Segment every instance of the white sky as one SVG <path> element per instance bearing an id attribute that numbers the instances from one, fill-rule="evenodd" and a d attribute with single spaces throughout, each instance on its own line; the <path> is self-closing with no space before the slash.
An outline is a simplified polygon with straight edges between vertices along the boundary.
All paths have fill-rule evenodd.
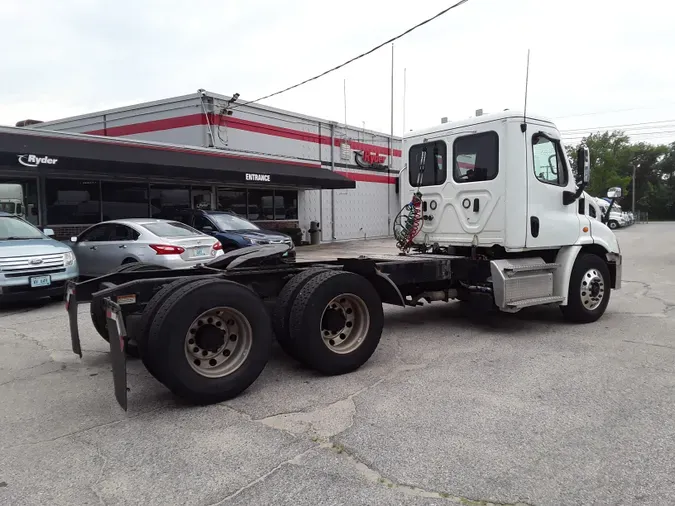
<path id="1" fill-rule="evenodd" d="M 228 95 L 239 92 L 242 100 L 251 100 L 313 76 L 368 49 L 449 6 L 455 0 L 345 0 L 330 3 L 313 0 L 228 0 L 217 2 L 193 2 L 174 0 L 0 0 L 0 25 L 3 35 L 3 49 L 0 53 L 0 125 L 28 118 L 47 120 L 194 92 L 200 88 Z M 407 68 L 406 130 L 436 125 L 444 115 L 451 120 L 471 117 L 479 107 L 490 113 L 506 108 L 522 110 L 527 49 L 532 49 L 528 110 L 555 118 L 561 131 L 660 121 L 664 123 L 626 128 L 635 141 L 675 141 L 675 67 L 671 62 L 675 47 L 675 32 L 671 28 L 675 7 L 664 0 L 643 0 L 633 3 L 604 0 L 471 0 L 397 42 L 395 49 L 394 134 L 401 135 L 403 126 L 403 69 Z M 387 47 L 329 76 L 262 103 L 332 120 L 344 121 L 343 82 L 347 82 L 347 123 L 385 132 L 390 131 L 390 91 L 391 49 Z"/>

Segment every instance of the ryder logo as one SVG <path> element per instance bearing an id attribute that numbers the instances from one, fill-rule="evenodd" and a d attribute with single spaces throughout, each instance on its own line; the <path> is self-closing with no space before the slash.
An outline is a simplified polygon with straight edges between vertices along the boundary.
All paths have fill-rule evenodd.
<path id="1" fill-rule="evenodd" d="M 359 151 L 355 151 L 354 154 L 356 163 L 359 167 L 366 168 L 384 167 L 387 158 L 386 155 L 382 155 L 372 152 Z"/>
<path id="2" fill-rule="evenodd" d="M 38 167 L 40 164 L 55 165 L 59 159 L 51 158 L 47 156 L 41 157 L 31 154 L 27 155 L 18 155 L 18 162 L 23 165 L 27 167 Z"/>
<path id="3" fill-rule="evenodd" d="M 268 174 L 255 174 L 247 173 L 246 176 L 246 181 L 271 182 L 270 181 L 270 175 Z"/>

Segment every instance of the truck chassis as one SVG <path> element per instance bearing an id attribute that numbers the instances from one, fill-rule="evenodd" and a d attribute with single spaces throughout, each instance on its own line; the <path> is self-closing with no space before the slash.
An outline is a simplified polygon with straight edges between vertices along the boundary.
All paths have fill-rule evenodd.
<path id="1" fill-rule="evenodd" d="M 210 404 L 233 398 L 248 388 L 262 372 L 269 358 L 274 337 L 291 357 L 322 374 L 337 375 L 354 371 L 367 362 L 378 346 L 384 323 L 382 305 L 415 306 L 428 302 L 455 299 L 481 303 L 490 308 L 496 306 L 492 283 L 496 265 L 520 286 L 532 278 L 538 287 L 551 278 L 555 264 L 530 259 L 495 262 L 480 256 L 417 253 L 406 255 L 342 258 L 330 261 L 284 262 L 280 256 L 288 249 L 284 244 L 248 247 L 231 252 L 208 264 L 182 270 L 163 270 L 149 264 L 128 264 L 107 275 L 86 281 L 67 283 L 66 300 L 73 352 L 82 357 L 78 325 L 78 304 L 90 302 L 92 320 L 98 333 L 110 343 L 116 399 L 127 410 L 126 355 L 138 356 L 150 373 L 176 395 L 194 404 Z M 535 298 L 512 302 L 511 311 L 530 305 L 561 302 L 548 291 Z M 610 285 L 610 271 L 605 270 L 604 284 Z M 608 299 L 600 293 L 603 313 Z M 504 284 L 497 297 L 504 299 Z M 517 278 L 522 271 L 526 278 Z"/>

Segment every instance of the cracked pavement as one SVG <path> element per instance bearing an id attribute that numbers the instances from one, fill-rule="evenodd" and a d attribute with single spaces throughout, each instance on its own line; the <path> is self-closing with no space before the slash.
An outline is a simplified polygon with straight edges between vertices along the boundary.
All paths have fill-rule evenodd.
<path id="1" fill-rule="evenodd" d="M 0 322 L 0 504 L 23 505 L 329 505 L 565 505 L 569 504 L 658 505 L 675 503 L 675 247 L 675 223 L 653 223 L 617 231 L 625 261 L 623 290 L 613 292 L 607 314 L 596 324 L 574 326 L 562 322 L 557 308 L 532 309 L 515 315 L 500 315 L 478 322 L 470 321 L 455 303 L 405 309 L 386 307 L 383 340 L 369 363 L 351 375 L 325 378 L 303 369 L 277 349 L 265 372 L 247 392 L 232 401 L 208 407 L 190 407 L 176 400 L 134 360 L 129 363 L 129 413 L 124 413 L 114 400 L 108 345 L 93 330 L 86 305 L 79 309 L 84 358 L 71 354 L 66 315 L 61 305 L 37 304 L 1 308 Z M 300 250 L 300 255 L 310 257 L 392 252 L 385 241 L 369 241 Z"/>

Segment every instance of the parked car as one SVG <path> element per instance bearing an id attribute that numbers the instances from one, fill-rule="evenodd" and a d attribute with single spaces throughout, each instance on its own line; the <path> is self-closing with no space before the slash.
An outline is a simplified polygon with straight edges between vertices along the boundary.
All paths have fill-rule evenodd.
<path id="1" fill-rule="evenodd" d="M 5 212 L 0 212 L 0 300 L 5 301 L 35 299 L 44 297 L 63 298 L 65 281 L 76 279 L 79 275 L 77 262 L 72 250 L 68 245 L 50 238 L 55 234 L 50 228 L 42 231 L 21 217 Z"/>
<path id="2" fill-rule="evenodd" d="M 290 260 L 294 260 L 296 256 L 293 240 L 290 236 L 279 232 L 262 229 L 246 219 L 232 212 L 192 209 L 184 209 L 171 211 L 170 218 L 179 221 L 211 235 L 218 239 L 221 243 L 225 252 L 257 244 L 288 244 L 291 249 L 283 255 Z"/>
<path id="3" fill-rule="evenodd" d="M 208 262 L 223 254 L 220 242 L 215 238 L 177 221 L 145 218 L 133 219 L 112 220 L 100 223 L 85 230 L 79 236 L 71 238 L 72 247 L 78 262 L 81 276 L 101 276 L 129 262 L 142 262 L 170 268 L 184 268 Z"/>

